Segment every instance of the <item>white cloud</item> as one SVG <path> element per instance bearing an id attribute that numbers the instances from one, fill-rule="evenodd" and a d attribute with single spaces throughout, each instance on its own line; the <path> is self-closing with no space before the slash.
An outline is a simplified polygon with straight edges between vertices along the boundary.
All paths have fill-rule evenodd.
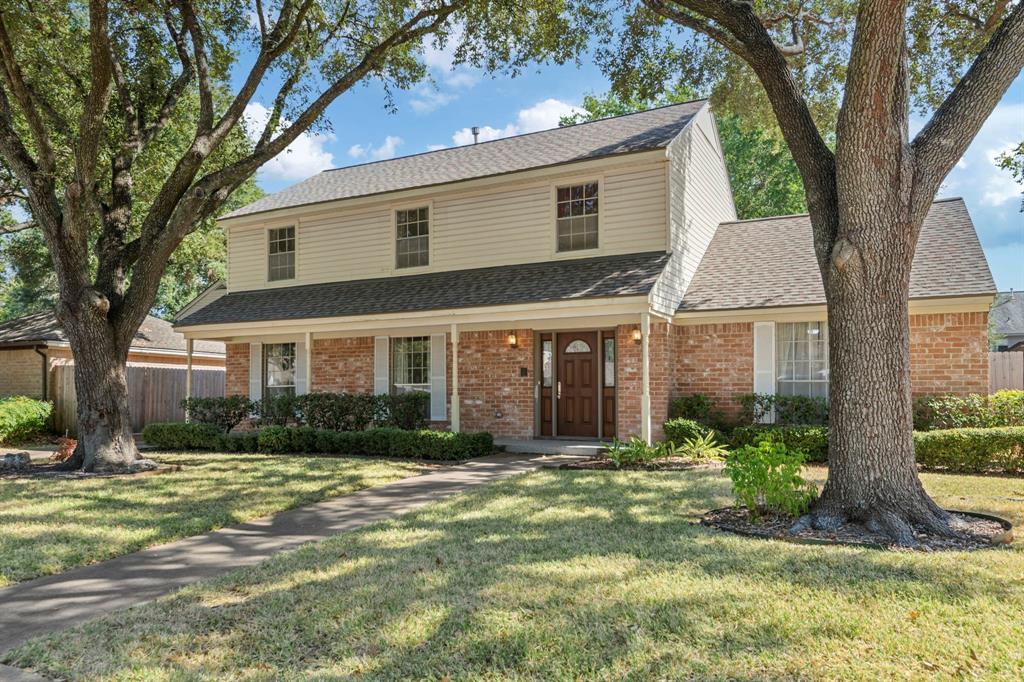
<path id="1" fill-rule="evenodd" d="M 1014 180 L 1009 172 L 999 167 L 997 157 L 1015 147 L 1021 141 L 1021 131 L 1024 127 L 1024 104 L 1015 104 L 998 105 L 983 126 L 968 149 L 943 183 L 942 194 L 961 193 L 972 203 L 994 208 L 1001 207 L 1012 207 L 1015 211 L 1021 195 L 1021 188 Z"/>
<path id="2" fill-rule="evenodd" d="M 271 181 L 299 181 L 334 166 L 333 155 L 323 147 L 336 138 L 333 134 L 321 134 L 301 133 L 283 152 L 266 163 L 259 170 L 260 178 Z M 259 102 L 252 102 L 245 107 L 244 118 L 250 138 L 257 139 L 270 117 L 270 110 Z M 287 121 L 281 123 L 286 125 Z"/>
<path id="3" fill-rule="evenodd" d="M 404 141 L 401 137 L 395 136 L 387 136 L 382 144 L 375 147 L 369 144 L 365 145 L 357 144 L 351 146 L 348 151 L 349 156 L 353 158 L 368 158 L 372 160 L 381 160 L 393 158 L 396 155 L 397 149 Z"/>
<path id="4" fill-rule="evenodd" d="M 434 37 L 426 36 L 422 39 L 422 49 L 423 61 L 428 68 L 435 84 L 424 84 L 416 89 L 410 103 L 413 110 L 419 114 L 429 113 L 450 103 L 459 97 L 452 90 L 468 90 L 480 81 L 480 71 L 470 66 L 455 63 L 455 52 L 463 40 L 464 29 L 458 24 L 450 32 L 443 46 L 437 46 L 434 42 Z"/>
<path id="5" fill-rule="evenodd" d="M 442 92 L 431 86 L 426 84 L 422 84 L 414 90 L 415 96 L 410 102 L 412 109 L 417 113 L 422 114 L 431 112 L 447 104 L 456 99 L 456 95 Z"/>
<path id="6" fill-rule="evenodd" d="M 520 110 L 517 115 L 516 121 L 508 123 L 503 128 L 496 128 L 489 126 L 480 126 L 479 135 L 480 142 L 558 127 L 561 117 L 582 111 L 580 108 L 553 98 L 548 98 L 528 108 Z M 474 143 L 472 129 L 468 127 L 457 131 L 451 136 L 456 146 Z"/>

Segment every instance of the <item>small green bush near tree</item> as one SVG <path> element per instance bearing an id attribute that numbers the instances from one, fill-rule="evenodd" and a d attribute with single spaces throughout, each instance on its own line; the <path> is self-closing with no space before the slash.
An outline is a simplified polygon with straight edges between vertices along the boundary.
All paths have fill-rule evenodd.
<path id="1" fill-rule="evenodd" d="M 786 426 L 753 425 L 734 428 L 731 435 L 731 443 L 735 448 L 750 445 L 759 445 L 764 442 L 784 444 L 789 450 L 803 453 L 808 461 L 823 463 L 828 461 L 828 429 L 824 426 Z"/>
<path id="2" fill-rule="evenodd" d="M 51 402 L 37 400 L 23 396 L 13 396 L 0 400 L 0 444 L 14 444 L 27 439 L 46 430 L 52 410 Z"/>
<path id="3" fill-rule="evenodd" d="M 391 427 L 374 428 L 361 431 L 336 431 L 316 429 L 308 426 L 290 427 L 275 425 L 262 428 L 258 432 L 225 434 L 213 425 L 192 423 L 154 423 L 146 426 L 142 432 L 145 442 L 161 449 L 178 450 L 199 450 L 280 454 L 340 454 L 413 458 L 447 461 L 460 460 L 492 454 L 494 450 L 493 437 L 488 433 L 454 433 L 426 429 L 408 430 Z"/>
<path id="4" fill-rule="evenodd" d="M 738 504 L 745 507 L 755 516 L 761 516 L 773 512 L 797 516 L 807 511 L 818 494 L 817 487 L 801 477 L 800 472 L 805 460 L 803 453 L 789 450 L 784 444 L 765 441 L 757 445 L 748 445 L 732 451 L 726 460 L 725 471 L 732 483 L 732 489 Z"/>

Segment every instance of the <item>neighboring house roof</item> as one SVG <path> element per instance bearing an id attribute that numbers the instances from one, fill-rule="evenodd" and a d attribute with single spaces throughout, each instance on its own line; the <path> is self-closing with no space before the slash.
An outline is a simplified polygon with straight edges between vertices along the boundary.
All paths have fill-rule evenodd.
<path id="1" fill-rule="evenodd" d="M 231 218 L 304 205 L 461 181 L 611 156 L 665 148 L 674 137 L 680 133 L 705 104 L 705 99 L 636 113 L 495 140 L 325 171 L 282 191 L 266 196 L 222 217 Z"/>
<path id="2" fill-rule="evenodd" d="M 1010 336 L 1024 335 L 1024 292 L 1000 292 L 990 311 L 990 318 L 993 330 L 997 335 Z"/>
<path id="3" fill-rule="evenodd" d="M 717 230 L 680 305 L 680 311 L 722 310 L 824 304 L 825 295 L 814 251 L 810 221 L 808 215 L 799 215 L 723 223 Z M 911 272 L 910 298 L 924 298 L 995 294 L 995 285 L 968 211 L 961 198 L 936 201 L 932 206 L 922 229 Z"/>
<path id="4" fill-rule="evenodd" d="M 54 312 L 48 311 L 10 320 L 0 323 L 0 346 L 27 344 L 44 344 L 48 342 L 67 342 L 67 338 L 57 321 Z M 186 342 L 184 336 L 174 330 L 170 322 L 148 315 L 136 334 L 132 345 L 133 349 L 180 351 L 186 351 Z M 194 351 L 204 353 L 225 354 L 225 347 L 222 342 L 208 341 L 195 341 Z"/>
<path id="5" fill-rule="evenodd" d="M 177 326 L 337 317 L 584 299 L 648 294 L 668 261 L 668 254 L 661 252 L 566 260 L 298 286 L 228 293 L 177 322 Z"/>

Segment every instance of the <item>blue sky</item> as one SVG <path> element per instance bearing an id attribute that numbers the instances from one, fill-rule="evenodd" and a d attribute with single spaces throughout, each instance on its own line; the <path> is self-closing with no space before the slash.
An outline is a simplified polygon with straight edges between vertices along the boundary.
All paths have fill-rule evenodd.
<path id="1" fill-rule="evenodd" d="M 514 79 L 494 78 L 467 67 L 452 67 L 450 54 L 427 47 L 425 57 L 437 87 L 423 84 L 407 92 L 395 93 L 396 113 L 385 112 L 383 91 L 376 83 L 359 87 L 337 100 L 328 111 L 331 131 L 303 136 L 286 153 L 266 165 L 257 176 L 261 186 L 272 193 L 324 169 L 425 151 L 434 148 L 471 142 L 470 126 L 481 126 L 483 140 L 558 126 L 559 117 L 580 104 L 585 93 L 605 93 L 609 84 L 593 64 L 549 65 L 533 69 Z M 963 196 L 972 215 L 999 289 L 1024 290 L 1024 216 L 1021 212 L 1021 188 L 992 159 L 1024 139 L 1024 75 L 1017 79 L 938 194 L 942 197 Z M 249 113 L 257 120 L 261 114 L 259 103 Z M 913 120 L 912 135 L 923 125 L 923 120 Z"/>

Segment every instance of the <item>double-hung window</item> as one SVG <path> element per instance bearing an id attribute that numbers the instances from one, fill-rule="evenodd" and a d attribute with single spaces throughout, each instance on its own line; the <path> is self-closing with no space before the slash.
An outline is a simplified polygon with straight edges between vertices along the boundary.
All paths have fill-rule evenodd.
<path id="1" fill-rule="evenodd" d="M 429 208 L 424 207 L 415 209 L 397 210 L 396 215 L 396 269 L 425 266 L 429 265 Z"/>
<path id="2" fill-rule="evenodd" d="M 295 279 L 295 247 L 296 243 L 294 226 L 287 227 L 270 229 L 268 235 L 268 281 L 272 282 L 277 281 Z"/>
<path id="3" fill-rule="evenodd" d="M 592 249 L 598 248 L 598 184 L 596 181 L 583 184 L 559 187 L 556 191 L 557 252 L 563 252 Z"/>
<path id="4" fill-rule="evenodd" d="M 829 376 L 828 333 L 827 322 L 801 322 L 799 323 L 777 323 L 776 328 L 776 367 L 777 371 L 776 390 L 778 395 L 816 397 L 827 398 Z"/>
<path id="5" fill-rule="evenodd" d="M 431 353 L 431 338 L 427 336 L 391 338 L 391 367 L 392 389 L 395 394 L 415 392 L 431 393 L 431 375 L 430 371 Z"/>
<path id="6" fill-rule="evenodd" d="M 264 379 L 263 393 L 264 397 L 275 397 L 279 395 L 295 395 L 296 367 L 296 343 L 271 343 L 263 345 L 264 353 L 263 375 Z"/>

